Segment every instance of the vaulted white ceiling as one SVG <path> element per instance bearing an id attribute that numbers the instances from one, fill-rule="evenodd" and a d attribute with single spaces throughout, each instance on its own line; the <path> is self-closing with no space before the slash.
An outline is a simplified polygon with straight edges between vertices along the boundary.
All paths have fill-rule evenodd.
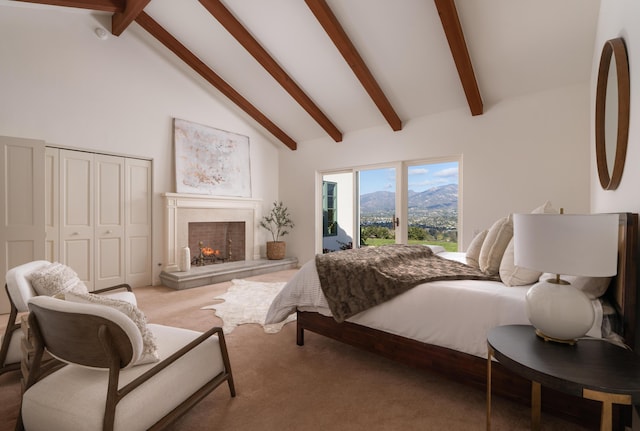
<path id="1" fill-rule="evenodd" d="M 485 112 L 501 100 L 554 88 L 589 82 L 600 0 L 456 0 L 455 4 Z M 325 0 L 328 6 L 402 122 L 442 111 L 465 109 L 472 115 L 434 0 Z M 261 46 L 290 78 L 342 134 L 365 128 L 383 125 L 391 127 L 319 22 L 305 0 L 222 0 L 222 4 Z M 198 0 L 150 0 L 142 13 L 160 26 L 294 141 L 299 142 L 324 137 L 335 140 L 265 69 Z M 97 3 L 110 13 L 126 12 L 127 2 L 123 0 L 39 1 L 32 2 L 94 9 Z M 123 31 L 149 38 L 140 21 L 133 21 Z M 182 64 L 180 59 L 167 49 L 167 56 Z"/>

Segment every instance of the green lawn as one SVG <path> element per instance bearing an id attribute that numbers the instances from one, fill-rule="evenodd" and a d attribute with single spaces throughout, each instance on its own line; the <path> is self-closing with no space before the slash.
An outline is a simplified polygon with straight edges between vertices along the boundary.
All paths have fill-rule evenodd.
<path id="1" fill-rule="evenodd" d="M 445 250 L 454 252 L 458 250 L 458 244 L 453 242 L 441 241 L 432 241 L 426 242 L 415 240 L 409 240 L 409 244 L 418 244 L 439 245 L 446 249 Z M 384 239 L 370 238 L 365 242 L 370 246 L 376 246 L 395 243 L 395 239 Z"/>

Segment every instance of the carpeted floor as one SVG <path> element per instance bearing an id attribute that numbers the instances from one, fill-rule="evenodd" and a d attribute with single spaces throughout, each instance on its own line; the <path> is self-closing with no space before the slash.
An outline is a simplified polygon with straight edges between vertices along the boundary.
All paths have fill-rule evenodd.
<path id="1" fill-rule="evenodd" d="M 485 392 L 443 379 L 437 375 L 407 367 L 311 333 L 306 334 L 304 348 L 295 345 L 295 323 L 289 323 L 278 334 L 266 334 L 258 324 L 242 325 L 226 336 L 238 395 L 231 399 L 227 386 L 221 386 L 171 427 L 172 430 L 226 430 L 233 431 L 342 430 L 346 431 L 373 430 L 485 430 L 486 411 Z M 231 282 L 179 291 L 163 287 L 144 287 L 135 290 L 140 306 L 151 322 L 201 330 L 222 324 L 212 310 L 200 310 L 204 306 L 210 304 L 215 296 L 225 292 Z M 529 408 L 494 397 L 492 423 L 494 430 L 529 430 Z M 0 376 L 0 431 L 12 430 L 17 412 L 20 386 L 18 372 Z M 585 429 L 543 413 L 543 429 L 569 431 Z M 287 281 L 295 271 L 291 270 L 250 278 L 267 282 Z M 0 327 L 4 331 L 7 315 L 0 317 Z"/>

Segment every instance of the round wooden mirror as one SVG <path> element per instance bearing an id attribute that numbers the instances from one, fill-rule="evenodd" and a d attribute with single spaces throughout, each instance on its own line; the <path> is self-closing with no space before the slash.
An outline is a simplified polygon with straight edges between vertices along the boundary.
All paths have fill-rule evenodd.
<path id="1" fill-rule="evenodd" d="M 597 167 L 600 183 L 604 190 L 615 190 L 620 183 L 625 163 L 628 137 L 630 104 L 630 83 L 627 53 L 622 37 L 605 41 L 600 60 L 597 83 L 596 100 L 595 135 Z"/>

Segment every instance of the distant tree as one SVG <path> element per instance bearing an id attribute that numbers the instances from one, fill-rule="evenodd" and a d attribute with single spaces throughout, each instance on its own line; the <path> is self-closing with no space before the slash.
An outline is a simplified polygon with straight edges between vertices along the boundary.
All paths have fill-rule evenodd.
<path id="1" fill-rule="evenodd" d="M 428 233 L 423 228 L 416 226 L 409 226 L 408 231 L 408 239 L 413 240 L 423 241 L 428 239 Z"/>
<path id="2" fill-rule="evenodd" d="M 367 239 L 369 238 L 390 239 L 394 237 L 392 233 L 389 228 L 381 226 L 364 226 L 361 230 L 361 238 Z"/>
<path id="3" fill-rule="evenodd" d="M 448 238 L 450 242 L 454 242 L 457 243 L 458 241 L 458 236 L 457 231 L 453 230 L 448 232 Z"/>

